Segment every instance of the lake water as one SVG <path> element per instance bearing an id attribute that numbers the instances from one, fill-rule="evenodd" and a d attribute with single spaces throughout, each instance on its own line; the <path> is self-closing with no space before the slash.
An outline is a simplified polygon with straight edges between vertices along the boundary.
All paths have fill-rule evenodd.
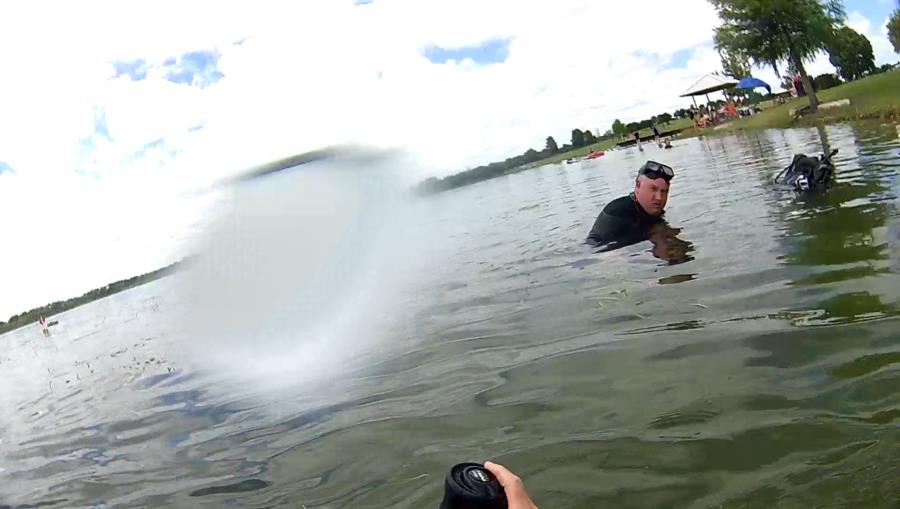
<path id="1" fill-rule="evenodd" d="M 333 369 L 316 369 L 317 349 L 297 360 L 313 375 L 301 382 L 267 385 L 236 378 L 225 369 L 205 370 L 189 335 L 170 320 L 184 308 L 177 279 L 170 278 L 64 313 L 50 341 L 30 327 L 0 337 L 0 504 L 51 507 L 192 507 L 437 508 L 444 474 L 455 462 L 494 459 L 514 469 L 542 508 L 649 507 L 897 507 L 900 489 L 900 144 L 894 126 L 838 125 L 820 129 L 790 130 L 677 141 L 673 149 L 617 150 L 595 161 L 541 167 L 416 201 L 410 232 L 425 245 L 407 265 L 411 276 L 387 303 L 368 297 L 383 309 L 377 344 L 335 339 L 323 348 L 340 359 Z M 666 216 L 680 234 L 597 255 L 582 242 L 604 203 L 631 190 L 636 169 L 648 158 L 671 164 L 676 170 Z M 797 152 L 820 153 L 823 140 L 837 150 L 837 185 L 822 199 L 803 200 L 772 186 L 773 177 Z M 284 348 L 253 338 L 243 338 L 256 350 Z"/>

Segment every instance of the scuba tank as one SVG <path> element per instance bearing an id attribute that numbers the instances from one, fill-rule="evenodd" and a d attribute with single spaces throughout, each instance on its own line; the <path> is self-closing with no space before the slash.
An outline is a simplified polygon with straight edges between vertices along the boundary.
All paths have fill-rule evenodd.
<path id="1" fill-rule="evenodd" d="M 775 177 L 775 183 L 781 185 L 792 188 L 796 193 L 806 193 L 823 192 L 827 189 L 834 177 L 834 168 L 831 157 L 838 153 L 837 148 L 828 154 L 820 157 L 812 157 L 801 154 L 795 155 L 791 163 Z"/>

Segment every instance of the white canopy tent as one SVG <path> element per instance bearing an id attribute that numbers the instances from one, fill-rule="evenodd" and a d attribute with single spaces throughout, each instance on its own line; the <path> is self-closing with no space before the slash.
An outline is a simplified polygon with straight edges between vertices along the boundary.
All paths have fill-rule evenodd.
<path id="1" fill-rule="evenodd" d="M 692 97 L 696 108 L 696 95 L 705 95 L 709 104 L 710 100 L 708 94 L 713 92 L 726 90 L 736 86 L 739 82 L 729 78 L 713 74 L 707 74 L 702 77 L 696 82 L 686 91 L 680 97 Z"/>

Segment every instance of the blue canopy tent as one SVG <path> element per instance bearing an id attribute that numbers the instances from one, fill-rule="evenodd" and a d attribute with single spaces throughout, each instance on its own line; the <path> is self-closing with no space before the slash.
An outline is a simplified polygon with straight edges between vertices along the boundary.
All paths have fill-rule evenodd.
<path id="1" fill-rule="evenodd" d="M 766 89 L 771 96 L 772 91 L 771 88 L 768 84 L 761 80 L 752 76 L 748 76 L 740 80 L 736 87 L 738 89 L 753 89 L 758 87 L 762 87 Z"/>

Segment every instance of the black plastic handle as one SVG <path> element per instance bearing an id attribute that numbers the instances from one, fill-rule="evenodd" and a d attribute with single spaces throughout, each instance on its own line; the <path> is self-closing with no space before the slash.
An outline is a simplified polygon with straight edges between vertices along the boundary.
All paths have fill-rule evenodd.
<path id="1" fill-rule="evenodd" d="M 508 505 L 505 493 L 502 487 L 490 471 L 486 470 L 482 464 L 474 463 L 463 463 L 453 466 L 445 479 L 445 490 L 440 509 L 507 509 Z"/>

